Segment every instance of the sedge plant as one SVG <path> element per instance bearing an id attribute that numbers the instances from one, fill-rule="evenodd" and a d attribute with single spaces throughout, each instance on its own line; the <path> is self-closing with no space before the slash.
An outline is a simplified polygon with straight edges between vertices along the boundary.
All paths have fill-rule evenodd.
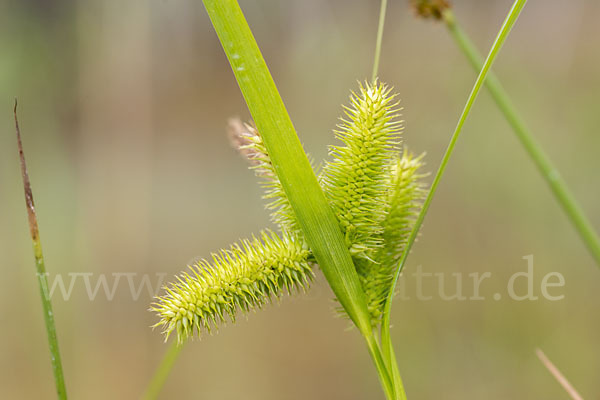
<path id="1" fill-rule="evenodd" d="M 224 49 L 253 118 L 253 124 L 242 125 L 239 121 L 234 122 L 233 141 L 262 182 L 272 218 L 279 228 L 277 232 L 267 230 L 213 254 L 210 259 L 199 262 L 168 285 L 152 306 L 166 339 L 171 335 L 177 335 L 173 343 L 181 344 L 191 338 L 212 332 L 228 319 L 234 321 L 238 314 L 259 308 L 283 294 L 305 290 L 318 266 L 325 276 L 343 313 L 348 316 L 364 339 L 375 365 L 387 399 L 406 399 L 389 332 L 389 318 L 395 283 L 415 239 L 465 120 L 493 61 L 524 5 L 524 0 L 516 1 L 501 29 L 467 102 L 440 168 L 429 191 L 424 188 L 423 156 L 414 156 L 400 142 L 402 122 L 399 118 L 398 100 L 392 90 L 376 79 L 386 1 L 382 5 L 372 81 L 362 83 L 350 99 L 335 133 L 339 143 L 330 147 L 330 158 L 317 176 L 303 150 L 297 135 L 248 25 L 236 0 L 204 0 L 204 4 Z"/>
<path id="2" fill-rule="evenodd" d="M 401 124 L 396 97 L 386 85 L 376 82 L 361 84 L 357 92 L 352 94 L 340 124 L 335 132 L 340 144 L 330 147 L 331 160 L 326 162 L 318 180 L 338 223 L 345 245 L 349 252 L 365 299 L 370 327 L 379 328 L 384 304 L 391 286 L 395 266 L 411 230 L 425 193 L 422 169 L 422 156 L 415 156 L 400 144 Z M 266 230 L 256 236 L 213 254 L 210 260 L 201 261 L 179 276 L 156 301 L 152 308 L 160 317 L 159 323 L 166 337 L 173 333 L 180 344 L 191 337 L 211 332 L 227 319 L 235 321 L 237 314 L 260 308 L 282 294 L 304 291 L 312 279 L 318 261 L 307 242 L 290 202 L 276 173 L 273 161 L 258 130 L 250 124 L 243 125 L 240 121 L 231 121 L 230 125 L 234 144 L 261 181 L 272 219 L 279 228 L 278 232 Z"/>
<path id="3" fill-rule="evenodd" d="M 248 25 L 236 0 L 203 0 L 252 115 L 253 123 L 230 122 L 232 141 L 239 152 L 246 158 L 265 190 L 264 197 L 278 231 L 266 230 L 217 252 L 180 274 L 155 301 L 151 308 L 159 317 L 158 323 L 167 340 L 173 334 L 173 343 L 146 394 L 146 399 L 156 397 L 184 342 L 217 330 L 222 323 L 262 307 L 283 295 L 307 290 L 318 267 L 322 271 L 333 291 L 341 313 L 350 319 L 364 339 L 388 399 L 406 399 L 390 335 L 390 316 L 395 284 L 405 264 L 472 106 L 482 86 L 486 84 L 591 250 L 597 258 L 598 239 L 561 180 L 550 179 L 554 170 L 521 123 L 496 78 L 490 75 L 490 67 L 527 0 L 516 0 L 485 61 L 481 61 L 455 23 L 445 0 L 420 2 L 422 15 L 443 19 L 479 73 L 438 170 L 429 189 L 424 181 L 423 155 L 414 155 L 401 142 L 402 123 L 398 98 L 392 89 L 377 79 L 387 0 L 382 0 L 372 79 L 359 85 L 352 94 L 334 133 L 338 143 L 330 147 L 330 158 L 317 174 L 305 153 Z M 15 119 L 26 200 L 58 398 L 66 399 L 66 391 L 31 189 L 23 154 L 15 103 Z M 550 370 L 551 362 L 540 356 Z"/>

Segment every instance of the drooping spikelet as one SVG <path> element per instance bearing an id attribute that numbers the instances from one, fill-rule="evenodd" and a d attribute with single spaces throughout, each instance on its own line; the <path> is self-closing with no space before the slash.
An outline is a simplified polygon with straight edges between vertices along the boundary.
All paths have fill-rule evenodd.
<path id="1" fill-rule="evenodd" d="M 228 249 L 213 254 L 210 262 L 205 260 L 192 267 L 190 271 L 179 276 L 176 282 L 165 288 L 167 293 L 157 298 L 151 309 L 159 314 L 160 320 L 157 326 L 161 326 L 167 338 L 175 330 L 179 342 L 205 331 L 209 332 L 223 322 L 227 316 L 234 322 L 238 310 L 246 313 L 252 309 L 257 309 L 286 291 L 290 293 L 294 290 L 305 289 L 313 275 L 308 261 L 309 251 L 303 241 L 286 233 L 280 237 L 273 232 L 265 231 L 258 238 L 254 237 L 250 240 L 244 240 Z"/>
<path id="2" fill-rule="evenodd" d="M 333 157 L 332 161 L 326 163 L 323 172 L 322 180 L 326 194 L 336 214 L 351 254 L 371 261 L 377 248 L 381 246 L 382 223 L 385 217 L 385 206 L 386 196 L 389 190 L 389 171 L 402 121 L 397 120 L 395 96 L 390 94 L 390 89 L 381 83 L 369 84 L 361 85 L 358 94 L 353 93 L 350 98 L 351 106 L 344 109 L 347 119 L 343 119 L 335 134 L 344 144 L 330 147 L 330 153 Z"/>
<path id="3" fill-rule="evenodd" d="M 402 155 L 393 158 L 390 179 L 390 188 L 386 201 L 386 215 L 382 225 L 383 246 L 378 249 L 374 261 L 366 260 L 359 260 L 355 262 L 360 279 L 367 298 L 367 303 L 374 327 L 378 324 L 400 259 L 419 212 L 426 193 L 424 184 L 422 180 L 426 175 L 420 171 L 423 155 L 415 157 L 404 148 Z"/>
<path id="4" fill-rule="evenodd" d="M 271 218 L 273 222 L 277 224 L 282 231 L 292 232 L 297 235 L 302 235 L 292 207 L 276 174 L 273 165 L 259 133 L 256 128 L 249 124 L 244 124 L 238 119 L 230 119 L 228 126 L 229 134 L 232 145 L 248 160 L 255 173 L 261 180 L 261 185 L 265 191 L 263 198 L 268 201 L 267 207 L 271 212 Z"/>

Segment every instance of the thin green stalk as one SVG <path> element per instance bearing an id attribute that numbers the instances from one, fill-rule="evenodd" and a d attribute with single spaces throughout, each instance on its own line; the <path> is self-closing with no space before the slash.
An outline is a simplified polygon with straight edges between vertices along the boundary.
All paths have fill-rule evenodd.
<path id="1" fill-rule="evenodd" d="M 338 300 L 367 342 L 374 335 L 363 289 L 336 219 L 312 169 L 274 82 L 246 20 L 236 0 L 202 0 L 226 54 L 254 121 L 270 157 L 272 164 L 299 223 L 301 229 L 315 257 Z M 391 379 L 386 367 L 377 357 L 378 351 L 370 345 L 370 349 L 386 394 L 390 393 Z"/>
<path id="2" fill-rule="evenodd" d="M 25 159 L 23 149 L 19 125 L 17 115 L 17 101 L 15 98 L 14 111 L 14 117 L 20 162 L 29 224 L 33 247 L 37 275 L 44 314 L 45 325 L 47 333 L 52 366 L 57 394 L 58 399 L 67 399 L 66 389 L 55 324 L 54 315 L 51 302 L 44 259 L 41 244 L 33 196 Z"/>
<path id="3" fill-rule="evenodd" d="M 382 0 L 381 4 L 378 27 L 374 57 L 374 61 L 371 81 L 374 83 L 378 75 L 379 62 L 380 60 L 382 42 L 384 27 L 387 5 L 387 0 Z"/>
<path id="4" fill-rule="evenodd" d="M 600 237 L 590 222 L 586 217 L 584 212 L 562 178 L 559 173 L 523 121 L 500 82 L 494 73 L 490 72 L 485 84 L 492 97 L 514 131 L 517 137 L 555 196 L 560 205 L 586 245 L 600 268 Z M 468 59 L 475 70 L 479 71 L 483 63 L 482 59 L 475 46 L 456 21 L 452 11 L 448 9 L 444 12 L 442 17 L 452 37 Z"/>
<path id="5" fill-rule="evenodd" d="M 388 367 L 384 359 L 379 345 L 373 332 L 371 336 L 365 338 L 370 355 L 374 362 L 384 391 L 388 400 L 405 400 L 406 398 L 402 388 L 402 393 L 397 392 L 396 388 L 395 388 L 393 379 L 389 373 Z"/>
<path id="6" fill-rule="evenodd" d="M 516 0 L 513 5 L 500 30 L 484 63 L 466 103 L 442 160 L 422 208 L 420 212 L 407 242 L 406 247 L 402 255 L 390 293 L 385 305 L 381 331 L 382 341 L 382 346 L 388 359 L 392 359 L 393 351 L 390 334 L 390 316 L 392 303 L 396 284 L 427 213 L 440 181 L 446 168 L 463 126 L 491 67 L 497 55 L 511 30 L 527 0 Z"/>
<path id="7" fill-rule="evenodd" d="M 391 376 L 392 385 L 394 388 L 395 398 L 402 400 L 406 399 L 406 395 L 402 379 L 400 374 L 395 356 L 391 343 L 388 347 L 383 347 L 383 358 L 386 363 L 389 372 Z M 378 27 L 375 49 L 372 76 L 371 80 L 374 84 L 377 78 L 381 53 L 382 42 L 387 8 L 387 0 L 382 0 L 381 3 Z M 390 355 L 390 348 L 392 352 Z"/>
<path id="8" fill-rule="evenodd" d="M 397 398 L 402 400 L 406 400 L 406 395 L 402 379 L 399 370 L 397 360 L 391 339 L 389 335 L 385 339 L 382 332 L 382 355 L 388 366 L 388 370 L 391 370 L 392 380 Z"/>
<path id="9" fill-rule="evenodd" d="M 145 393 L 142 399 L 148 400 L 152 400 L 157 398 L 173 366 L 179 355 L 183 345 L 178 345 L 177 340 L 172 340 L 160 364 L 155 372 Z"/>

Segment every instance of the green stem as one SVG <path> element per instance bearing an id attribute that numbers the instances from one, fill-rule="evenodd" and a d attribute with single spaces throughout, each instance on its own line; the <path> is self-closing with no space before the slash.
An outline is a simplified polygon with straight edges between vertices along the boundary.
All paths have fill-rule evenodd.
<path id="1" fill-rule="evenodd" d="M 42 303 L 51 359 L 52 366 L 58 399 L 67 399 L 66 389 L 56 330 L 53 310 L 49 292 L 46 269 L 42 250 L 40 237 L 32 191 L 26 164 L 23 149 L 19 125 L 17 117 L 17 102 L 15 98 L 14 111 L 14 117 L 20 162 L 29 224 L 33 247 L 37 275 Z"/>
<path id="2" fill-rule="evenodd" d="M 389 373 L 386 363 L 382 355 L 381 350 L 374 335 L 372 335 L 365 338 L 370 355 L 374 362 L 382 386 L 388 400 L 406 399 L 401 397 L 395 397 L 395 390 L 392 378 Z"/>
<path id="3" fill-rule="evenodd" d="M 183 346 L 177 344 L 177 340 L 172 340 L 163 359 L 154 374 L 143 397 L 144 400 L 152 400 L 157 398 L 169 374 L 169 373 L 178 357 Z"/>
<path id="4" fill-rule="evenodd" d="M 387 361 L 388 369 L 392 371 L 392 381 L 399 400 L 400 399 L 404 400 L 406 399 L 406 395 L 402 379 L 399 370 L 398 365 L 390 335 L 383 335 L 382 331 L 382 350 L 384 359 Z"/>
<path id="5" fill-rule="evenodd" d="M 384 27 L 387 5 L 387 0 L 382 0 L 381 4 L 378 27 L 376 42 L 373 68 L 371 81 L 375 83 L 378 73 L 379 63 L 380 59 L 382 42 Z"/>
<path id="6" fill-rule="evenodd" d="M 450 141 L 422 208 L 418 216 L 407 242 L 406 247 L 401 257 L 391 289 L 385 305 L 381 330 L 382 344 L 386 350 L 389 359 L 393 353 L 390 332 L 390 320 L 391 308 L 397 282 L 429 208 L 455 146 L 463 126 L 491 67 L 497 55 L 511 30 L 527 0 L 516 0 L 513 5 L 500 30 L 485 61 L 469 96 Z"/>
<path id="7" fill-rule="evenodd" d="M 391 380 L 396 398 L 402 400 L 406 399 L 406 395 L 404 387 L 393 350 L 393 346 L 389 342 L 388 346 L 383 346 L 383 359 L 385 360 L 387 367 L 387 371 L 391 371 Z M 378 27 L 375 49 L 372 77 L 372 81 L 374 84 L 377 78 L 381 53 L 382 42 L 387 6 L 387 0 L 382 0 L 381 3 Z"/>
<path id="8" fill-rule="evenodd" d="M 492 97 L 514 131 L 517 137 L 547 183 L 560 205 L 586 245 L 600 268 L 600 237 L 586 217 L 584 212 L 570 191 L 559 173 L 523 121 L 500 82 L 494 73 L 490 72 L 485 84 Z M 475 46 L 458 24 L 451 10 L 446 10 L 443 15 L 443 19 L 451 35 L 465 55 L 475 70 L 479 71 L 483 63 L 481 58 Z"/>

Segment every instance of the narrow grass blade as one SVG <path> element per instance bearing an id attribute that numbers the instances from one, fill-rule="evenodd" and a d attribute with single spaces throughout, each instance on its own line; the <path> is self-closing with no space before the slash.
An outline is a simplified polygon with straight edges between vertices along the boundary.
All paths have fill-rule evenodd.
<path id="1" fill-rule="evenodd" d="M 257 128 L 263 139 L 277 174 L 309 244 L 318 262 L 338 299 L 362 333 L 370 332 L 368 314 L 363 293 L 349 253 L 346 247 L 336 219 L 330 208 L 314 174 L 273 80 L 248 25 L 236 0 L 204 0 L 205 6 L 224 49 Z"/>
<path id="2" fill-rule="evenodd" d="M 519 15 L 527 0 L 516 0 L 513 5 L 500 30 L 484 63 L 466 103 L 442 160 L 425 201 L 409 237 L 406 247 L 401 257 L 393 284 L 385 306 L 382 324 L 382 346 L 385 356 L 390 364 L 393 357 L 393 350 L 390 335 L 390 317 L 392 302 L 395 291 L 395 286 L 400 275 L 432 201 L 455 146 L 463 126 L 491 67 L 496 57 Z"/>
<path id="3" fill-rule="evenodd" d="M 335 216 L 331 209 L 312 169 L 274 82 L 246 20 L 236 0 L 202 0 L 225 52 L 257 128 L 262 137 L 276 173 L 295 213 L 302 231 L 315 257 L 339 302 L 367 341 L 373 336 L 373 332 L 363 290 Z M 386 393 L 392 392 L 390 377 L 385 368 L 377 359 L 378 347 L 373 354 Z"/>
<path id="4" fill-rule="evenodd" d="M 486 86 L 497 105 L 514 131 L 518 139 L 546 182 L 565 213 L 579 234 L 582 240 L 589 250 L 598 267 L 600 267 L 600 237 L 555 167 L 524 122 L 499 80 L 494 73 L 490 72 L 485 82 Z M 475 46 L 456 21 L 452 12 L 448 9 L 444 12 L 442 17 L 452 37 L 465 55 L 474 69 L 480 71 L 483 61 Z"/>
<path id="5" fill-rule="evenodd" d="M 536 349 L 536 354 L 542 363 L 548 370 L 573 400 L 583 400 L 583 398 L 558 369 L 548 358 L 541 349 Z"/>
<path id="6" fill-rule="evenodd" d="M 30 230 L 33 246 L 36 268 L 46 327 L 51 357 L 51 361 L 57 394 L 58 399 L 66 399 L 67 397 L 63 371 L 56 330 L 53 310 L 50 298 L 46 270 L 41 244 L 33 196 L 23 149 L 20 130 L 17 115 L 17 100 L 15 100 L 14 111 L 14 117 L 17 141 L 22 175 L 24 187 L 25 199 L 27 210 Z"/>

